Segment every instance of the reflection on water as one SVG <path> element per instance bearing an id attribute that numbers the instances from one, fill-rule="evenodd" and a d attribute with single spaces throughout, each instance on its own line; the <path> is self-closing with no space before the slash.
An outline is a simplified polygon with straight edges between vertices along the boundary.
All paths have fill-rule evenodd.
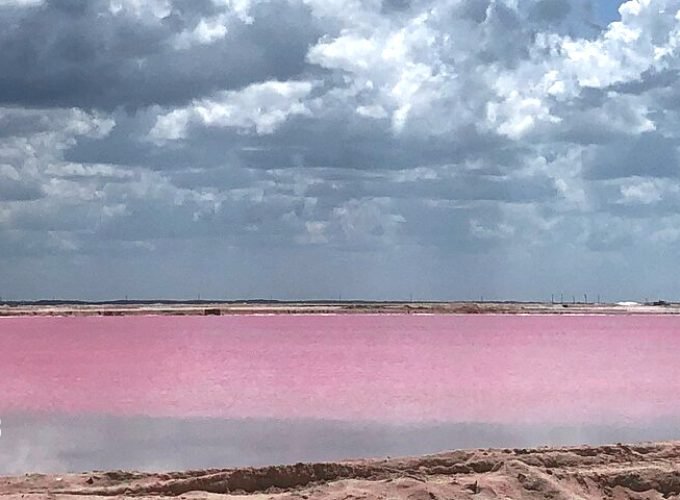
<path id="1" fill-rule="evenodd" d="M 680 421 L 657 421 L 652 425 L 631 427 L 590 425 L 577 427 L 465 424 L 416 425 L 410 426 L 305 420 L 289 421 L 264 420 L 180 419 L 136 417 L 86 416 L 7 415 L 3 417 L 0 441 L 0 474 L 18 474 L 26 472 L 55 472 L 124 469 L 146 470 L 150 471 L 288 463 L 429 453 L 458 448 L 499 447 L 520 447 L 546 445 L 595 444 L 676 439 Z"/>

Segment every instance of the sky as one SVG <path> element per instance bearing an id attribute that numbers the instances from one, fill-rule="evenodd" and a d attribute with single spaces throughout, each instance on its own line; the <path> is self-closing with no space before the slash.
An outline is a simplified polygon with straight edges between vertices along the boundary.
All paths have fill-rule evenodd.
<path id="1" fill-rule="evenodd" d="M 4 299 L 237 298 L 318 299 L 550 299 L 551 294 L 606 299 L 680 298 L 680 283 L 674 271 L 680 246 L 680 173 L 678 162 L 680 106 L 680 0 L 389 0 L 0 0 L 0 294 Z"/>
<path id="2" fill-rule="evenodd" d="M 596 22 L 604 26 L 614 21 L 620 21 L 620 15 L 618 10 L 623 1 L 619 0 L 598 0 L 592 2 L 592 10 L 594 13 Z"/>

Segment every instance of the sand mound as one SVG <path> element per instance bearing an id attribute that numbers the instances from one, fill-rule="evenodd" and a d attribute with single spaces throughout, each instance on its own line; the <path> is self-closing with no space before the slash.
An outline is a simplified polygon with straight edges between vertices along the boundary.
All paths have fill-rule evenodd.
<path id="1" fill-rule="evenodd" d="M 410 458 L 236 469 L 194 471 L 160 474 L 120 472 L 93 473 L 62 476 L 46 475 L 29 475 L 13 478 L 0 478 L 0 495 L 1 499 L 60 498 L 131 497 L 232 498 L 242 495 L 257 499 L 270 498 L 278 500 L 404 498 L 417 500 L 456 499 L 601 499 L 645 499 L 680 498 L 680 442 L 617 446 L 458 451 L 436 455 Z"/>

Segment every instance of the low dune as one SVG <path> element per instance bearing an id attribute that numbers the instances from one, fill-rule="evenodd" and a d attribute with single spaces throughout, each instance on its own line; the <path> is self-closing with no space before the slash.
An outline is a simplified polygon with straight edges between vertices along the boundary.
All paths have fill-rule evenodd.
<path id="1" fill-rule="evenodd" d="M 66 475 L 30 475 L 0 478 L 0 497 L 4 500 L 28 500 L 32 498 L 74 499 L 129 497 L 175 497 L 187 499 L 208 499 L 235 498 L 295 500 L 328 499 L 410 499 L 417 500 L 458 499 L 643 499 L 680 498 L 680 441 L 647 444 L 526 449 L 499 449 L 460 451 L 420 457 L 250 468 L 194 471 L 175 473 L 100 472 Z"/>

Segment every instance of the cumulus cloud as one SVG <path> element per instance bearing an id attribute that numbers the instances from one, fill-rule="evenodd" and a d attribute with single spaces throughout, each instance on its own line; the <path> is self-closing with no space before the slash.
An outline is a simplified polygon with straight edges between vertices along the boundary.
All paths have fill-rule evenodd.
<path id="1" fill-rule="evenodd" d="M 667 263 L 680 242 L 675 229 L 680 201 L 678 172 L 680 0 L 629 0 L 621 3 L 617 16 L 602 24 L 589 0 L 392 0 L 358 1 L 300 0 L 96 0 L 84 3 L 47 0 L 0 2 L 0 198 L 0 277 L 26 297 L 65 293 L 100 298 L 118 295 L 186 295 L 188 287 L 204 296 L 329 296 L 396 297 L 411 293 L 437 298 L 515 297 L 544 298 L 553 292 L 614 294 L 631 287 L 642 295 L 680 293 L 660 266 L 650 270 L 636 264 L 646 259 Z M 101 275 L 95 284 L 71 279 L 69 272 L 83 267 Z M 34 281 L 25 283 L 26 269 L 34 269 Z M 622 280 L 622 266 L 637 279 Z"/>
<path id="2" fill-rule="evenodd" d="M 312 89 L 313 83 L 296 81 L 284 82 L 270 81 L 249 86 L 239 91 L 227 92 L 213 98 L 194 102 L 188 107 L 175 109 L 168 113 L 160 115 L 149 134 L 150 139 L 157 141 L 174 140 L 186 137 L 188 128 L 193 125 L 199 125 L 211 127 L 233 127 L 244 131 L 253 130 L 258 134 L 270 134 L 290 116 L 309 114 L 309 110 L 303 102 Z"/>

